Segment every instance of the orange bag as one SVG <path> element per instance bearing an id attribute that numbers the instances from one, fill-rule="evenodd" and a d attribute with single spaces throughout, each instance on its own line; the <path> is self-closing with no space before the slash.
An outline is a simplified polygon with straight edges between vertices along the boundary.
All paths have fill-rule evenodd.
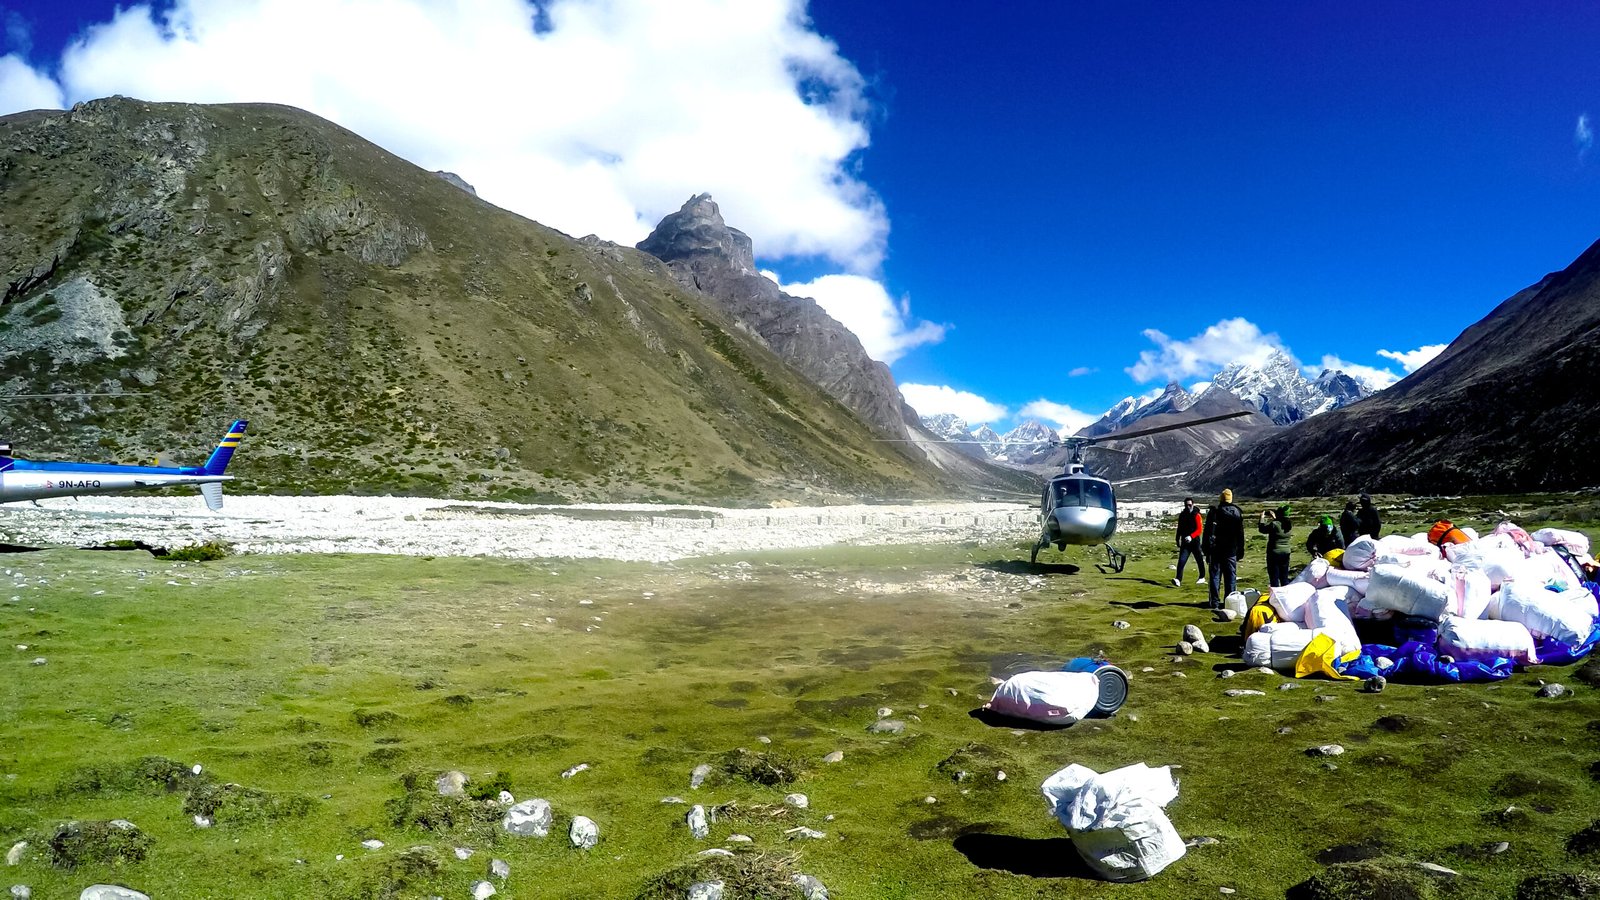
<path id="1" fill-rule="evenodd" d="M 1457 528 L 1448 520 L 1438 520 L 1428 532 L 1428 540 L 1436 546 L 1441 547 L 1446 544 L 1455 543 L 1465 543 L 1470 540 L 1467 535 Z"/>

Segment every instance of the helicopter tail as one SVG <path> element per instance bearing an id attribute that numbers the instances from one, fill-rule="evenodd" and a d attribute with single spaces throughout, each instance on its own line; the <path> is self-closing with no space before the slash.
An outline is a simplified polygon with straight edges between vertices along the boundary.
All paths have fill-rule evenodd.
<path id="1" fill-rule="evenodd" d="M 247 420 L 236 420 L 214 450 L 203 467 L 203 473 L 207 475 L 222 475 L 239 443 L 242 439 L 247 426 Z M 214 506 L 211 493 L 206 494 L 208 506 L 213 509 L 221 508 L 221 493 L 219 485 Z"/>

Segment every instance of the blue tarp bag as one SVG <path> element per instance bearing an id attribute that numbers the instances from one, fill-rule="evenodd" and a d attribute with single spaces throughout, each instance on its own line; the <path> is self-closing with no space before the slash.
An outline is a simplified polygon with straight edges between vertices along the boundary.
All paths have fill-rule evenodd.
<path id="1" fill-rule="evenodd" d="M 1473 660 L 1460 660 L 1453 662 L 1441 662 L 1433 647 L 1416 641 L 1407 641 L 1398 648 L 1379 644 L 1363 645 L 1361 655 L 1343 670 L 1343 674 L 1366 678 L 1379 675 L 1391 680 L 1404 681 L 1461 683 L 1506 680 L 1513 673 L 1514 661 L 1504 657 L 1494 657 L 1487 661 Z M 1392 661 L 1392 666 L 1380 667 L 1376 661 L 1378 657 L 1385 657 Z"/>
<path id="2" fill-rule="evenodd" d="M 1597 623 L 1591 633 L 1582 643 L 1575 645 L 1564 644 L 1548 638 L 1541 638 L 1536 645 L 1536 654 L 1541 664 L 1558 666 L 1571 664 L 1587 656 L 1600 642 L 1600 623 Z"/>

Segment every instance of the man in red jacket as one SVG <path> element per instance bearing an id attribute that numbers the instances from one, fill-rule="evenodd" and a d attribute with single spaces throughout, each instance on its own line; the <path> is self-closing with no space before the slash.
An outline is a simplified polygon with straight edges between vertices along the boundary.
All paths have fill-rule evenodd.
<path id="1" fill-rule="evenodd" d="M 1185 566 L 1189 558 L 1193 557 L 1197 572 L 1196 584 L 1206 584 L 1204 555 L 1201 551 L 1201 539 L 1203 528 L 1202 514 L 1195 505 L 1192 496 L 1184 499 L 1184 505 L 1178 516 L 1176 534 L 1176 541 L 1179 554 L 1176 575 L 1172 582 L 1174 586 L 1181 586 Z"/>

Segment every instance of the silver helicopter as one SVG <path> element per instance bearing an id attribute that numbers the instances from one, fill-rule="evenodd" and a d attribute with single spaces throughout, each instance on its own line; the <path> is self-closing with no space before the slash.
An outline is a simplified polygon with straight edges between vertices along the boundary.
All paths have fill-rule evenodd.
<path id="1" fill-rule="evenodd" d="M 1119 574 L 1125 567 L 1127 556 L 1109 543 L 1117 528 L 1117 507 L 1113 482 L 1085 472 L 1082 455 L 1084 448 L 1110 441 L 1131 439 L 1215 422 L 1251 414 L 1250 409 L 1235 412 L 1149 428 L 1091 437 L 1071 437 L 1049 442 L 1053 446 L 1063 445 L 1070 448 L 1071 454 L 1061 473 L 1052 477 L 1043 485 L 1040 504 L 1040 534 L 1031 551 L 1030 562 L 1036 565 L 1039 552 L 1053 543 L 1060 551 L 1068 545 L 1092 546 L 1104 544 L 1107 551 L 1107 568 Z"/>

